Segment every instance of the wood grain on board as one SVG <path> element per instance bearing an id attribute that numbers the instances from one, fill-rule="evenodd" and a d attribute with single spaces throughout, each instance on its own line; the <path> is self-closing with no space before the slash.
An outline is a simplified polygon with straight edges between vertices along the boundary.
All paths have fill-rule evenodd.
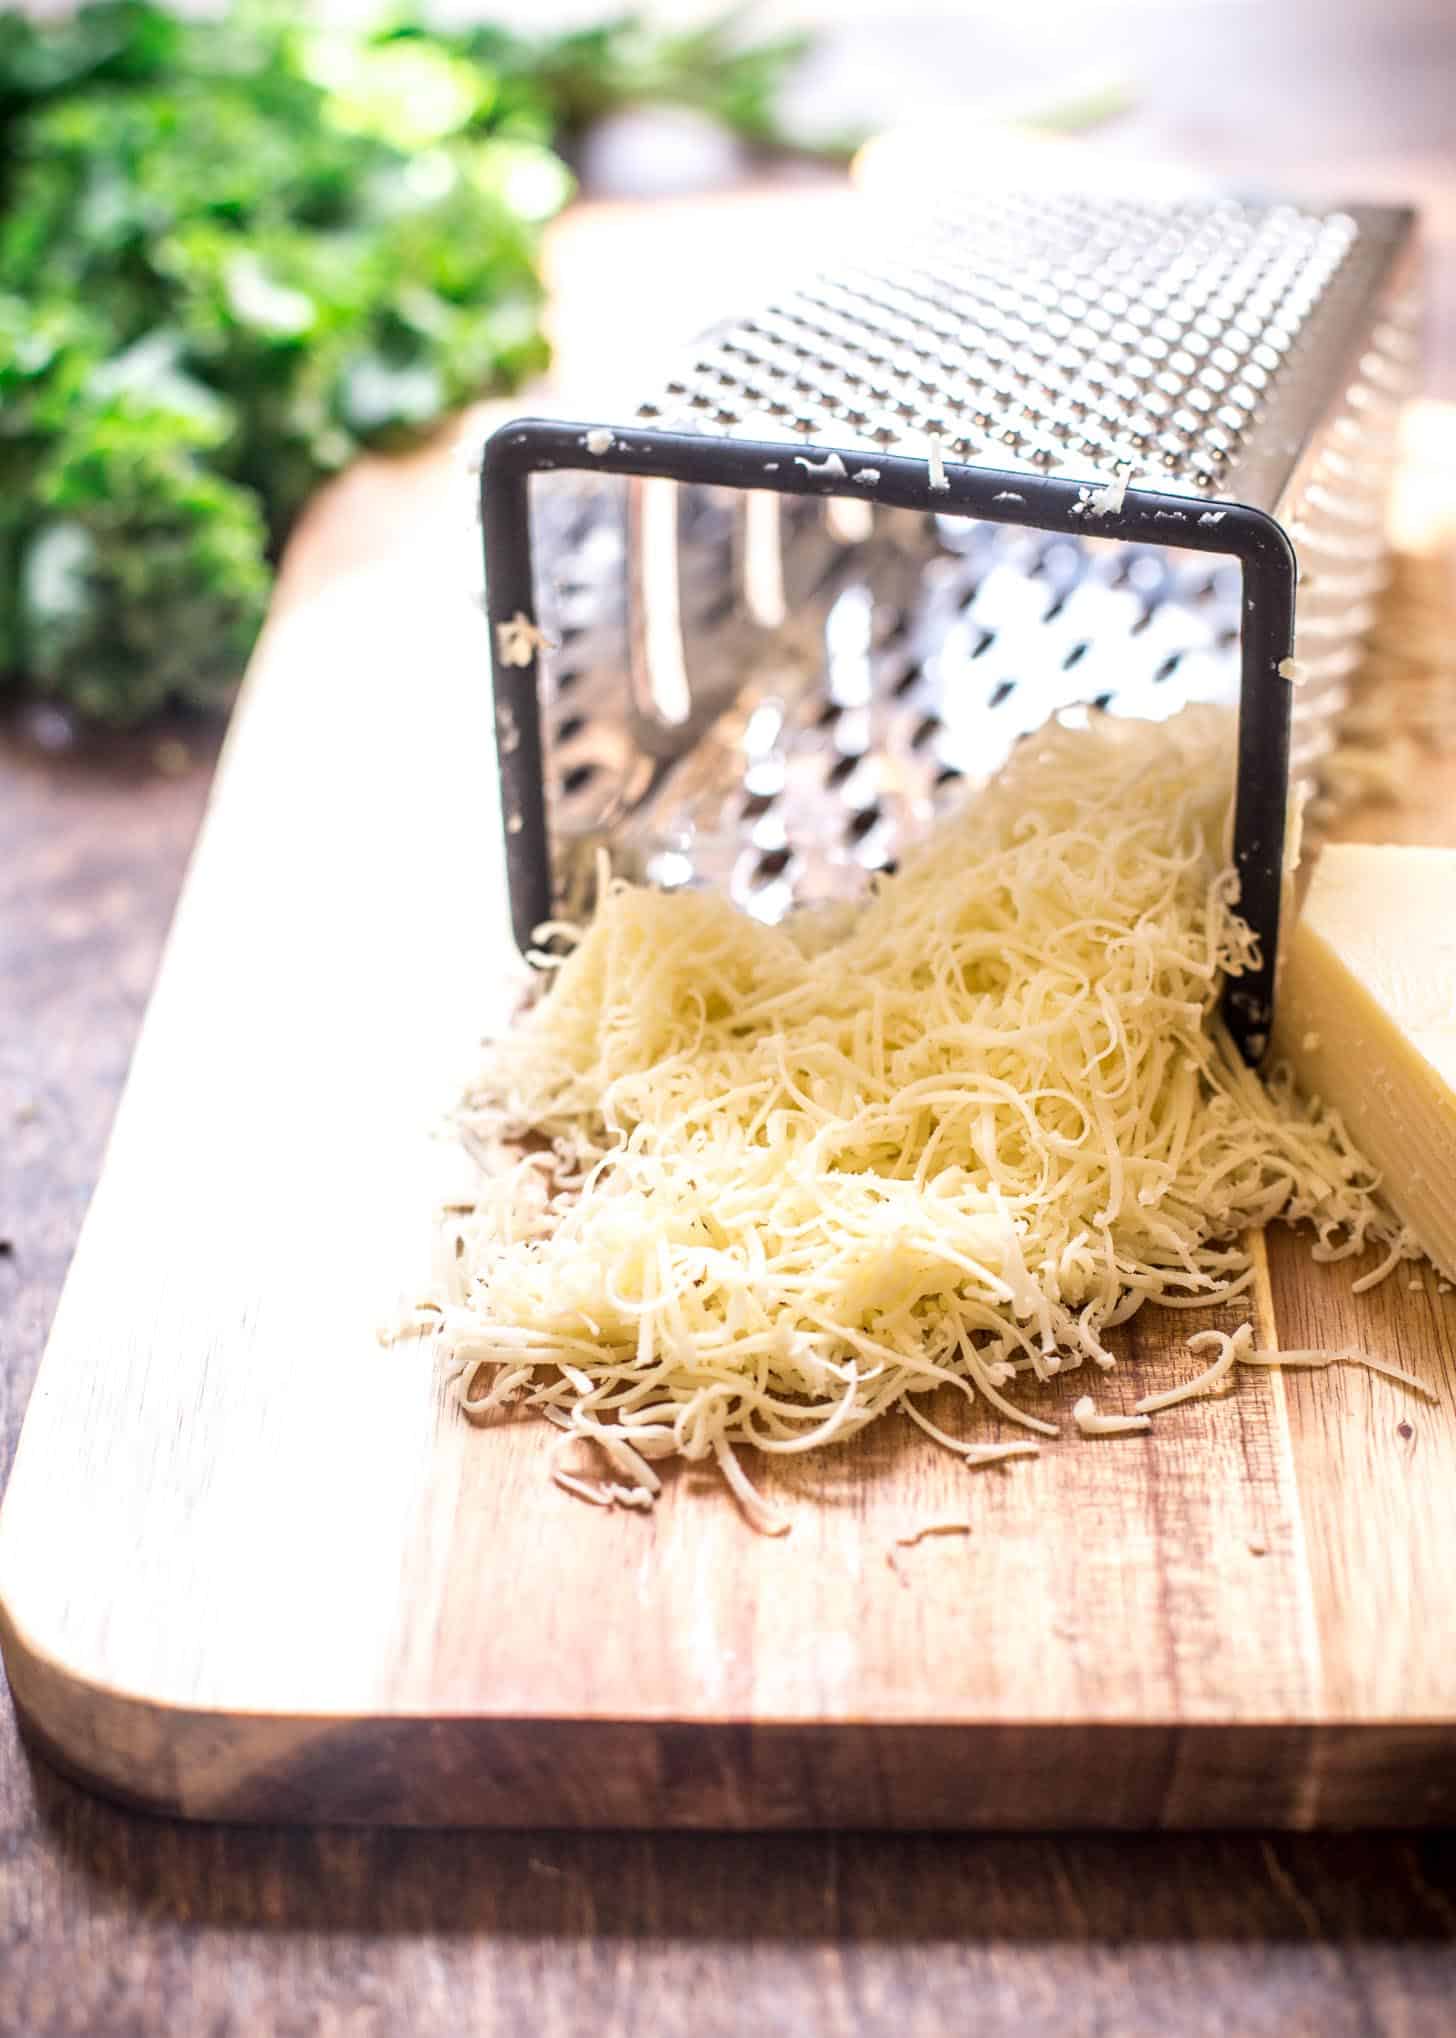
<path id="1" fill-rule="evenodd" d="M 537 1423 L 472 1430 L 448 1409 L 424 1347 L 380 1344 L 376 1330 L 428 1273 L 432 1203 L 451 1155 L 436 1130 L 518 980 L 505 915 L 470 521 L 451 489 L 423 493 L 393 547 L 319 589 L 302 574 L 265 635 L 241 706 L 29 1415 L 0 1524 L 5 1661 L 23 1719 L 56 1762 L 121 1797 L 197 1815 L 632 1825 L 1131 1825 L 1423 1820 L 1456 1814 L 1456 1666 L 1444 1569 L 1456 1527 L 1456 1307 L 1426 1274 L 1353 1299 L 1347 1269 L 1315 1268 L 1302 1245 L 1275 1237 L 1259 1299 L 1261 1341 L 1377 1344 L 1437 1390 L 1437 1406 L 1362 1372 L 1244 1377 L 1236 1395 L 1171 1410 L 1148 1437 L 1086 1442 L 1074 1430 L 1035 1460 L 974 1473 L 900 1425 L 766 1477 L 795 1528 L 778 1542 L 753 1536 L 712 1474 L 680 1472 L 652 1516 L 587 1510 L 550 1484 Z M 1188 1315 L 1145 1311 L 1127 1331 L 1125 1368 L 1098 1389 L 1111 1406 L 1180 1376 Z M 952 1516 L 969 1531 L 902 1549 L 896 1538 Z M 1049 1394 L 1062 1415 L 1086 1383 L 1073 1376 Z"/>

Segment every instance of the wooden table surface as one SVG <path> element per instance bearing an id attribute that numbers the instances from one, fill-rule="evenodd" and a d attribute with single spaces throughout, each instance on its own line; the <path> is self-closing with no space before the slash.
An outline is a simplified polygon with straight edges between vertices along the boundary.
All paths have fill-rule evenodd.
<path id="1" fill-rule="evenodd" d="M 0 2034 L 504 2033 L 793 2034 L 988 2032 L 1313 2038 L 1456 2032 L 1456 1835 L 1310 1837 L 715 1837 L 240 1830 L 150 1821 L 89 1798 L 28 1757 L 0 1703 Z M 0 916 L 4 957 L 0 1068 L 0 1480 L 8 1467 L 43 1340 L 91 1186 L 211 774 L 220 731 L 188 725 L 181 753 L 155 733 L 98 751 L 46 745 L 58 734 L 42 715 L 0 729 Z M 1424 201 L 1436 246 L 1433 389 L 1456 394 L 1456 19 L 1445 0 L 1263 8 L 1232 0 L 1096 11 L 1099 50 L 1145 86 L 1144 145 L 1208 162 Z M 341 550 L 390 542 L 410 492 L 366 474 L 296 568 L 321 576 Z M 943 9 L 920 40 L 971 68 L 990 38 L 1015 39 L 1008 12 L 951 20 Z M 868 22 L 853 31 L 906 59 L 916 40 Z"/>

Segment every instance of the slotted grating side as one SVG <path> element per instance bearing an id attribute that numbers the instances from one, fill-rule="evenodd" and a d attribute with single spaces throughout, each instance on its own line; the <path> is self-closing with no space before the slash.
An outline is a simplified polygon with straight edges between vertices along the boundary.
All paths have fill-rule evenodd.
<path id="1" fill-rule="evenodd" d="M 869 872 L 890 868 L 962 786 L 989 778 L 1020 738 L 1064 706 L 1163 717 L 1191 699 L 1236 700 L 1239 569 L 1198 555 L 934 518 L 905 518 L 891 536 L 840 549 L 837 569 L 787 633 L 757 634 L 740 625 L 744 680 L 736 702 L 688 753 L 666 768 L 641 757 L 630 738 L 624 687 L 623 525 L 610 488 L 594 487 L 590 538 L 572 530 L 583 500 L 557 488 L 539 490 L 544 626 L 558 648 L 544 661 L 558 895 L 581 898 L 589 852 L 606 842 L 616 864 L 670 888 L 702 881 L 723 887 L 758 918 L 777 919 L 792 906 L 854 895 Z M 715 581 L 685 528 L 685 626 Z M 884 598 L 911 552 L 919 554 L 904 603 Z M 570 577 L 548 563 L 569 560 Z"/>
<path id="2" fill-rule="evenodd" d="M 1259 461 L 1258 432 L 1281 382 L 1300 382 L 1343 317 L 1342 302 L 1365 288 L 1382 252 L 1351 213 L 1228 201 L 1167 204 L 1012 195 L 936 223 L 912 254 L 811 281 L 771 308 L 718 329 L 640 415 L 660 423 L 875 449 L 924 447 L 933 436 L 955 460 L 1083 475 L 1127 464 L 1169 486 L 1211 496 L 1234 493 Z"/>
<path id="3" fill-rule="evenodd" d="M 1084 556 L 1068 589 L 1069 560 L 1029 534 L 986 529 L 971 548 L 933 561 L 917 602 L 906 612 L 879 606 L 869 583 L 849 574 L 825 616 L 823 661 L 795 692 L 773 670 L 752 678 L 734 716 L 721 724 L 699 788 L 632 831 L 647 873 L 661 883 L 710 876 L 759 918 L 778 919 L 791 905 L 855 895 L 869 872 L 888 868 L 965 786 L 988 778 L 1019 739 L 1059 707 L 1093 702 L 1111 712 L 1167 713 L 1197 690 L 1224 696 L 1236 690 L 1236 673 L 1219 640 L 1237 613 L 1236 574 L 1231 611 L 1228 584 L 1210 585 L 1206 560 L 1169 571 L 1165 557 Z M 1103 687 L 1086 668 L 1084 625 L 1108 648 L 1156 620 L 1176 650 L 1124 661 Z M 1167 684 L 1186 657 L 1185 684 Z"/>

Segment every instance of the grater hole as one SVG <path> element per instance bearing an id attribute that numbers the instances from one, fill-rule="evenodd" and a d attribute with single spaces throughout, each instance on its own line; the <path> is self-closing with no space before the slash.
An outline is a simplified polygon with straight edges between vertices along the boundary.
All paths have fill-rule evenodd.
<path id="1" fill-rule="evenodd" d="M 1094 697 L 1089 705 L 1098 712 L 1106 712 L 1112 704 L 1113 694 L 1109 691 L 1105 691 Z"/>
<path id="2" fill-rule="evenodd" d="M 1071 670 L 1083 659 L 1090 647 L 1089 643 L 1085 639 L 1073 645 L 1066 654 L 1062 662 L 1062 670 Z"/>
<path id="3" fill-rule="evenodd" d="M 1148 605 L 1142 611 L 1134 623 L 1130 626 L 1129 635 L 1135 637 L 1146 631 L 1153 621 L 1155 613 L 1155 605 Z"/>
<path id="4" fill-rule="evenodd" d="M 1165 681 L 1174 674 L 1183 656 L 1182 652 L 1174 652 L 1165 657 L 1152 675 L 1154 682 L 1159 683 Z"/>
<path id="5" fill-rule="evenodd" d="M 1042 619 L 1043 623 L 1049 623 L 1057 619 L 1062 613 L 1066 605 L 1066 596 L 1064 592 L 1056 595 L 1044 613 Z"/>
<path id="6" fill-rule="evenodd" d="M 554 685 L 558 694 L 565 693 L 576 686 L 581 676 L 580 672 L 575 668 L 568 668 L 554 674 Z"/>
<path id="7" fill-rule="evenodd" d="M 891 692 L 897 699 L 904 699 L 915 689 L 923 677 L 923 669 L 919 663 L 912 661 L 894 683 Z"/>
<path id="8" fill-rule="evenodd" d="M 938 789 L 959 782 L 964 776 L 963 771 L 957 766 L 948 763 L 941 766 L 935 775 L 934 784 Z"/>
<path id="9" fill-rule="evenodd" d="M 919 721 L 910 737 L 910 748 L 917 750 L 922 749 L 930 742 L 943 726 L 940 717 L 934 714 L 928 714 Z"/>
<path id="10" fill-rule="evenodd" d="M 846 840 L 851 843 L 860 841 L 869 833 L 882 817 L 880 805 L 876 802 L 853 812 L 846 823 L 845 834 Z"/>
<path id="11" fill-rule="evenodd" d="M 591 762 L 583 762 L 572 767 L 562 777 L 562 789 L 566 795 L 572 796 L 582 791 L 599 776 L 599 766 Z"/>
<path id="12" fill-rule="evenodd" d="M 766 793 L 750 793 L 745 796 L 741 808 L 741 818 L 747 821 L 760 819 L 769 813 L 774 804 L 775 795 Z"/>
<path id="13" fill-rule="evenodd" d="M 781 877 L 787 869 L 791 860 L 791 851 L 786 847 L 780 847 L 765 852 L 759 857 L 753 873 L 755 885 L 765 885 Z"/>
<path id="14" fill-rule="evenodd" d="M 988 700 L 988 707 L 995 708 L 1002 704 L 1015 690 L 1015 681 L 1004 679 L 993 688 Z"/>
<path id="15" fill-rule="evenodd" d="M 836 789 L 844 784 L 858 766 L 861 760 L 857 754 L 845 754 L 837 757 L 828 769 L 825 782 L 827 787 Z"/>
<path id="16" fill-rule="evenodd" d="M 582 733 L 586 725 L 585 716 L 574 714 L 563 719 L 556 728 L 556 740 L 563 744 L 569 743 Z"/>
<path id="17" fill-rule="evenodd" d="M 704 627 L 711 628 L 721 625 L 734 613 L 736 597 L 733 590 L 729 588 L 718 596 L 704 608 L 696 620 Z"/>
<path id="18" fill-rule="evenodd" d="M 980 658 L 989 650 L 996 640 L 996 631 L 981 626 L 977 641 L 969 652 L 969 658 L 973 660 Z"/>

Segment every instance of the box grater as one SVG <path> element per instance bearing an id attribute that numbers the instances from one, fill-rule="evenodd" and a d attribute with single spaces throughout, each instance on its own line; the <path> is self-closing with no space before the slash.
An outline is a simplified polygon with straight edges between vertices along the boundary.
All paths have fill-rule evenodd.
<path id="1" fill-rule="evenodd" d="M 766 309 L 715 328 L 630 423 L 508 423 L 488 441 L 481 479 L 502 811 L 513 926 L 524 950 L 542 921 L 589 907 L 596 847 L 609 845 L 615 867 L 666 887 L 717 882 L 762 920 L 859 889 L 964 786 L 991 775 L 1018 739 L 1059 711 L 1164 717 L 1193 699 L 1238 704 L 1235 841 L 1242 911 L 1261 937 L 1261 968 L 1226 987 L 1225 1017 L 1247 1058 L 1261 1058 L 1272 1018 L 1286 804 L 1292 782 L 1312 783 L 1331 743 L 1385 571 L 1384 511 L 1400 405 L 1413 386 L 1419 349 L 1414 217 L 1403 209 L 1311 207 L 1241 198 L 1168 202 L 1038 194 L 966 200 L 937 218 L 916 244 L 812 280 Z"/>

